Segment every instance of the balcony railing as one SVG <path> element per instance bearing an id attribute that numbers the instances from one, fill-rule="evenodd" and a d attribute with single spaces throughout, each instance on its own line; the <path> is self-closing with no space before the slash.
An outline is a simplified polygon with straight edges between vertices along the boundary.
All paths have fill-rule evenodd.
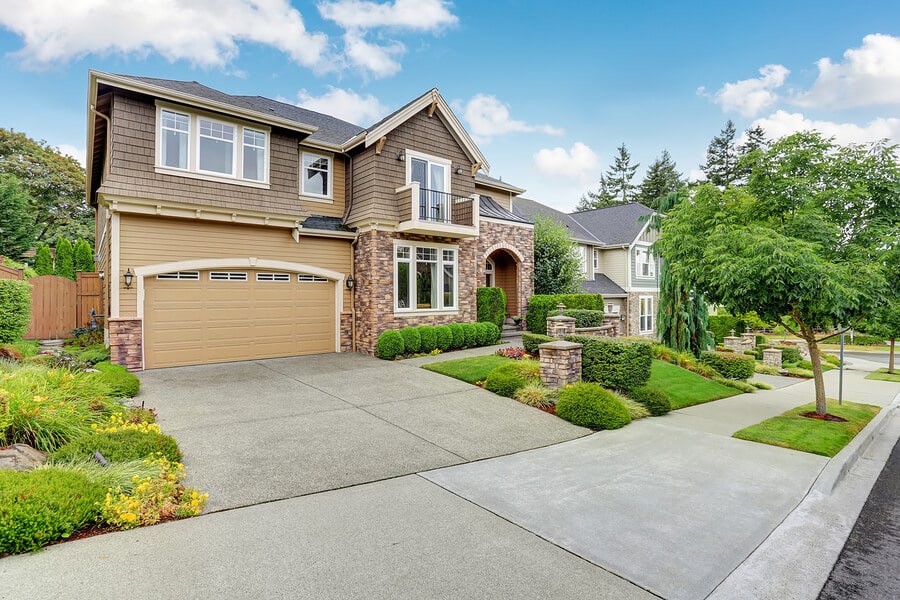
<path id="1" fill-rule="evenodd" d="M 406 210 L 401 209 L 401 230 L 422 233 L 442 233 L 454 236 L 464 236 L 477 235 L 478 212 L 477 197 L 468 197 L 455 195 L 443 191 L 420 188 L 416 181 L 395 190 L 402 207 L 405 203 Z"/>

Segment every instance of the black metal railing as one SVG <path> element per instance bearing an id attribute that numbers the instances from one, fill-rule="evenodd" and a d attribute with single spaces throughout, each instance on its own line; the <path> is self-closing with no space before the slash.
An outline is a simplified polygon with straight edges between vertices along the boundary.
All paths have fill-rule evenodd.
<path id="1" fill-rule="evenodd" d="M 456 196 L 446 192 L 427 189 L 420 189 L 419 210 L 419 220 L 432 222 L 471 226 L 473 225 L 473 199 L 468 197 Z"/>

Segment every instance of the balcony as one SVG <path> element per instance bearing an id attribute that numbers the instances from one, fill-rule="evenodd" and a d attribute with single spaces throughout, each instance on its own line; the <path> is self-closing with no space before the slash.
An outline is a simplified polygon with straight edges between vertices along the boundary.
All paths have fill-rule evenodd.
<path id="1" fill-rule="evenodd" d="M 445 192 L 421 188 L 416 181 L 396 189 L 398 201 L 400 205 L 401 221 L 397 230 L 409 233 L 457 238 L 478 237 L 479 203 L 477 195 L 469 197 L 455 195 Z"/>

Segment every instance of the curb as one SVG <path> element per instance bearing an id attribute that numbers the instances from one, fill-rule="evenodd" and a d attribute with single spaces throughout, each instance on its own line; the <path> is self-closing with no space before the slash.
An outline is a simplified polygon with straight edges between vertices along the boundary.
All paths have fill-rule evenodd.
<path id="1" fill-rule="evenodd" d="M 834 489 L 844 478 L 870 444 L 873 439 L 884 427 L 890 415 L 900 407 L 900 393 L 898 393 L 890 404 L 882 408 L 876 416 L 868 423 L 866 427 L 851 440 L 838 454 L 831 458 L 817 478 L 809 492 L 817 492 L 830 495 Z"/>

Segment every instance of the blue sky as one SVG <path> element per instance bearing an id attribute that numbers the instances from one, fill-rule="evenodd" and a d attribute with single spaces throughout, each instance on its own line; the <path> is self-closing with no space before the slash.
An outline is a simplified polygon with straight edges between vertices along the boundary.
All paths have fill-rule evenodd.
<path id="1" fill-rule="evenodd" d="M 569 211 L 587 189 L 595 189 L 618 144 L 625 143 L 642 170 L 666 148 L 686 175 L 696 174 L 710 140 L 731 117 L 740 132 L 759 122 L 771 137 L 814 127 L 847 143 L 888 138 L 900 144 L 900 2 L 884 0 L 847 1 L 663 2 L 561 2 L 401 0 L 323 0 L 319 3 L 282 0 L 34 0 L 7 4 L 0 13 L 0 127 L 16 129 L 82 158 L 85 146 L 87 69 L 197 81 L 231 94 L 256 94 L 300 104 L 367 126 L 432 87 L 438 87 L 491 162 L 491 174 L 528 190 L 526 196 Z"/>

